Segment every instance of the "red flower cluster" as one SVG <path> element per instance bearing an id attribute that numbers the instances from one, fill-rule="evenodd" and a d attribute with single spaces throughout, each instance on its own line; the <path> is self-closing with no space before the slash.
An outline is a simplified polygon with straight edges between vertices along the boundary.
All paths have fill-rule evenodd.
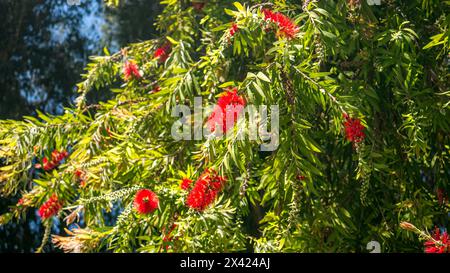
<path id="1" fill-rule="evenodd" d="M 211 169 L 206 169 L 200 176 L 196 182 L 193 188 L 190 192 L 187 197 L 186 203 L 188 207 L 195 209 L 199 211 L 202 211 L 213 202 L 226 181 L 226 178 L 218 175 L 217 172 Z"/>
<path id="2" fill-rule="evenodd" d="M 296 36 L 299 31 L 299 27 L 288 17 L 278 12 L 274 12 L 268 9 L 263 9 L 262 11 L 264 15 L 265 20 L 268 20 L 273 22 L 277 24 L 279 28 L 279 34 L 288 38 L 292 38 Z"/>
<path id="3" fill-rule="evenodd" d="M 135 62 L 134 61 L 130 61 L 126 60 L 123 66 L 123 73 L 124 79 L 125 81 L 129 81 L 134 78 L 136 79 L 140 79 L 142 77 L 139 71 L 139 69 Z"/>
<path id="4" fill-rule="evenodd" d="M 358 143 L 364 140 L 365 136 L 364 129 L 364 127 L 359 119 L 350 118 L 348 115 L 344 114 L 345 121 L 344 124 L 346 136 L 348 140 L 354 143 Z"/>
<path id="5" fill-rule="evenodd" d="M 238 30 L 238 25 L 235 23 L 233 23 L 229 31 L 231 37 L 233 37 Z"/>
<path id="6" fill-rule="evenodd" d="M 60 165 L 63 160 L 69 155 L 67 151 L 64 150 L 61 152 L 54 150 L 51 155 L 51 160 L 50 160 L 46 157 L 43 158 L 42 163 L 43 164 L 35 164 L 35 168 L 38 169 L 44 168 L 44 171 L 49 171 L 55 168 Z"/>
<path id="7" fill-rule="evenodd" d="M 297 177 L 296 178 L 301 181 L 305 180 L 305 176 L 301 175 L 297 175 Z"/>
<path id="8" fill-rule="evenodd" d="M 158 62 L 160 63 L 164 63 L 166 61 L 170 54 L 171 49 L 171 45 L 168 41 L 167 43 L 157 49 L 156 50 L 154 54 L 154 58 L 158 58 Z"/>
<path id="9" fill-rule="evenodd" d="M 209 117 L 207 123 L 211 132 L 214 132 L 216 129 L 216 125 L 222 125 L 222 133 L 226 133 L 229 129 L 233 127 L 238 118 L 238 116 L 246 105 L 246 103 L 243 97 L 237 94 L 237 88 L 233 88 L 232 90 L 228 89 L 218 100 L 217 104 L 214 109 L 212 113 Z M 227 124 L 227 114 L 234 113 L 233 120 L 231 124 Z M 233 110 L 234 107 L 240 107 L 235 109 L 236 111 Z M 227 109 L 227 106 L 230 106 L 229 109 Z"/>
<path id="10" fill-rule="evenodd" d="M 192 180 L 187 178 L 183 178 L 180 186 L 181 188 L 181 189 L 185 190 L 189 190 L 193 181 Z"/>
<path id="11" fill-rule="evenodd" d="M 57 214 L 62 207 L 62 202 L 58 200 L 58 198 L 54 193 L 50 198 L 50 199 L 45 202 L 39 209 L 38 212 L 41 218 L 43 219 L 47 219 Z"/>
<path id="12" fill-rule="evenodd" d="M 445 230 L 441 235 L 439 228 L 435 228 L 435 232 L 432 236 L 434 240 L 438 241 L 438 243 L 436 243 L 432 240 L 430 240 L 424 243 L 425 249 L 425 253 L 450 253 L 450 243 L 448 234 Z"/>
<path id="13" fill-rule="evenodd" d="M 137 211 L 141 214 L 147 214 L 152 212 L 158 208 L 159 204 L 159 200 L 157 196 L 153 191 L 147 189 L 143 189 L 138 191 L 135 197 L 134 202 L 134 206 Z"/>

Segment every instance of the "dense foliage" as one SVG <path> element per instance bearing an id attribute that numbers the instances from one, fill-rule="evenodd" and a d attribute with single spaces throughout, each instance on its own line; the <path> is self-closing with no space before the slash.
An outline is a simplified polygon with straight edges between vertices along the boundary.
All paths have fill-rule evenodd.
<path id="1" fill-rule="evenodd" d="M 380 5 L 369 5 L 364 1 L 248 1 L 244 4 L 224 0 L 196 1 L 165 0 L 160 3 L 166 6 L 156 22 L 161 38 L 128 45 L 118 52 L 92 58 L 82 82 L 77 85 L 79 95 L 74 108 L 67 108 L 62 116 L 51 116 L 40 113 L 38 117 L 25 117 L 24 121 L 0 120 L 0 185 L 3 196 L 22 192 L 22 199 L 0 218 L 0 223 L 5 223 L 23 216 L 28 209 L 37 210 L 46 229 L 40 252 L 48 242 L 54 225 L 67 229 L 67 236 L 52 236 L 52 242 L 65 251 L 166 252 L 362 252 L 370 241 L 379 241 L 383 252 L 423 251 L 423 246 L 415 235 L 399 229 L 402 221 L 410 222 L 422 229 L 444 228 L 448 226 L 448 199 L 450 168 L 450 93 L 448 84 L 449 50 L 449 2 L 436 0 L 382 1 Z M 273 151 L 260 151 L 261 140 L 238 140 L 236 135 L 227 135 L 225 139 L 177 140 L 172 137 L 171 127 L 178 118 L 170 115 L 177 104 L 193 105 L 196 96 L 202 96 L 204 105 L 217 103 L 220 112 L 228 104 L 279 105 L 279 146 Z M 110 87 L 115 95 L 113 99 L 90 104 L 85 100 L 88 93 Z M 431 250 L 441 250 L 438 240 L 447 236 L 443 230 L 425 243 L 438 245 Z M 233 129 L 248 131 L 241 122 L 236 122 Z M 120 9 L 120 1 L 106 1 Z M 213 118 L 205 116 L 203 125 Z"/>

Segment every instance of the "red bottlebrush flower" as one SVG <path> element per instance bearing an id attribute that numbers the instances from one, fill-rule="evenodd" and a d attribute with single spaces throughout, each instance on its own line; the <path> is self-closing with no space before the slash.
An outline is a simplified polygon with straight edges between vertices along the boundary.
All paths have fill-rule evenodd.
<path id="1" fill-rule="evenodd" d="M 170 54 L 171 48 L 171 44 L 167 42 L 162 46 L 157 49 L 156 50 L 154 54 L 154 58 L 158 58 L 158 62 L 160 63 L 164 63 L 166 61 Z"/>
<path id="2" fill-rule="evenodd" d="M 154 54 L 155 59 L 156 58 L 160 58 L 159 57 L 165 54 L 165 52 L 163 48 L 161 47 L 159 48 L 157 48 Z"/>
<path id="3" fill-rule="evenodd" d="M 229 31 L 231 37 L 233 37 L 238 30 L 238 25 L 235 23 L 233 23 Z"/>
<path id="4" fill-rule="evenodd" d="M 263 9 L 262 11 L 264 15 L 265 20 L 268 20 L 278 25 L 279 30 L 278 34 L 282 36 L 284 36 L 290 39 L 295 37 L 299 31 L 299 27 L 288 17 L 282 14 L 283 13 L 274 12 L 268 9 Z"/>
<path id="5" fill-rule="evenodd" d="M 49 171 L 55 168 L 56 166 L 57 165 L 52 162 L 54 161 L 49 161 L 47 157 L 44 157 L 43 160 L 43 164 L 42 164 L 44 171 Z"/>
<path id="6" fill-rule="evenodd" d="M 301 175 L 297 175 L 297 179 L 300 180 L 304 180 L 305 178 L 305 176 Z"/>
<path id="7" fill-rule="evenodd" d="M 134 202 L 134 206 L 137 211 L 141 214 L 147 214 L 152 212 L 157 209 L 159 204 L 159 200 L 157 196 L 153 191 L 147 189 L 143 189 L 138 191 L 135 197 Z"/>
<path id="8" fill-rule="evenodd" d="M 266 9 L 262 9 L 262 10 L 265 20 L 271 20 L 274 16 L 274 12 L 270 11 L 272 10 Z"/>
<path id="9" fill-rule="evenodd" d="M 50 161 L 49 162 L 47 158 L 44 158 L 42 161 L 44 168 L 45 171 L 49 171 L 59 166 L 64 159 L 69 156 L 69 153 L 67 151 L 63 150 L 62 152 L 57 152 L 59 151 L 55 150 L 52 153 L 52 160 Z"/>
<path id="10" fill-rule="evenodd" d="M 200 11 L 204 8 L 205 4 L 204 2 L 192 2 L 192 5 L 195 10 Z"/>
<path id="11" fill-rule="evenodd" d="M 124 65 L 123 66 L 123 73 L 124 79 L 125 81 L 129 81 L 134 78 L 136 79 L 140 79 L 142 77 L 139 71 L 139 69 L 135 62 L 133 61 L 125 61 Z"/>
<path id="12" fill-rule="evenodd" d="M 62 160 L 62 156 L 60 155 L 59 151 L 55 150 L 51 153 L 51 156 L 52 162 L 60 162 L 58 161 Z"/>
<path id="13" fill-rule="evenodd" d="M 346 136 L 348 140 L 354 143 L 358 143 L 364 140 L 365 136 L 364 129 L 364 127 L 359 119 L 349 118 L 351 117 L 345 116 L 346 120 L 344 123 L 345 130 Z"/>
<path id="14" fill-rule="evenodd" d="M 440 229 L 436 228 L 434 233 L 432 237 L 436 241 L 430 240 L 424 243 L 425 249 L 425 253 L 449 253 L 450 251 L 450 243 L 448 234 L 446 231 L 441 234 Z"/>
<path id="15" fill-rule="evenodd" d="M 64 160 L 68 155 L 68 152 L 64 150 L 61 152 L 54 150 L 51 155 L 52 159 L 52 162 L 56 165 L 60 164 L 60 162 Z"/>
<path id="16" fill-rule="evenodd" d="M 193 181 L 192 180 L 187 178 L 183 178 L 181 184 L 181 188 L 184 190 L 189 190 L 190 187 Z"/>
<path id="17" fill-rule="evenodd" d="M 74 172 L 74 174 L 77 178 L 81 178 L 83 174 L 83 171 L 78 169 Z"/>
<path id="18" fill-rule="evenodd" d="M 57 152 L 59 151 L 55 150 L 51 153 L 51 157 L 52 159 L 50 160 L 46 157 L 43 158 L 42 163 L 43 164 L 35 164 L 35 168 L 38 169 L 44 168 L 44 171 L 49 171 L 55 168 L 62 163 L 60 162 L 62 161 L 69 155 L 67 151 Z"/>
<path id="19" fill-rule="evenodd" d="M 206 169 L 200 176 L 196 182 L 193 188 L 188 195 L 186 201 L 187 206 L 197 210 L 202 211 L 213 202 L 226 181 L 226 178 L 218 175 L 215 171 L 210 169 Z"/>
<path id="20" fill-rule="evenodd" d="M 55 215 L 59 212 L 62 207 L 62 202 L 58 200 L 58 198 L 54 193 L 50 198 L 50 199 L 45 202 L 39 209 L 38 211 L 39 215 L 42 219 L 47 219 Z"/>
<path id="21" fill-rule="evenodd" d="M 216 124 L 222 126 L 222 133 L 226 133 L 229 129 L 233 127 L 238 118 L 238 116 L 246 105 L 246 103 L 243 97 L 237 94 L 237 88 L 233 88 L 232 90 L 228 89 L 218 100 L 217 104 L 214 109 L 212 113 L 209 117 L 207 123 L 212 133 L 216 130 Z M 238 107 L 234 113 L 233 119 L 231 124 L 227 124 L 227 114 L 231 114 L 233 111 L 232 107 Z"/>

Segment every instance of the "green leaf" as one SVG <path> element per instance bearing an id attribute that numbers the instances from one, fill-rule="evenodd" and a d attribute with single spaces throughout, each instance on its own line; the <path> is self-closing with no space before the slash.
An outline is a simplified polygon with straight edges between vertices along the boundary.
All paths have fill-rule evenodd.
<path id="1" fill-rule="evenodd" d="M 240 11 L 244 12 L 245 10 L 245 8 L 238 2 L 234 2 L 233 5 Z"/>
<path id="2" fill-rule="evenodd" d="M 257 75 L 258 78 L 266 82 L 270 82 L 269 83 L 271 82 L 269 78 L 262 72 L 258 72 Z"/>
<path id="3" fill-rule="evenodd" d="M 226 14 L 231 16 L 236 17 L 236 12 L 226 8 L 224 10 Z"/>
<path id="4" fill-rule="evenodd" d="M 234 86 L 236 85 L 234 81 L 229 81 L 227 82 L 226 82 L 218 86 L 220 88 L 225 88 L 230 86 Z"/>
<path id="5" fill-rule="evenodd" d="M 169 40 L 173 45 L 177 45 L 180 43 L 169 36 L 167 34 L 166 39 Z"/>

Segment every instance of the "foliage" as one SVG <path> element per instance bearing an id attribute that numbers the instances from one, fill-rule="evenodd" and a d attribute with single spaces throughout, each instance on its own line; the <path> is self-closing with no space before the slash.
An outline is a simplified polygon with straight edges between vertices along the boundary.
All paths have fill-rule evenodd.
<path id="1" fill-rule="evenodd" d="M 22 191 L 23 201 L 0 218 L 4 222 L 19 218 L 26 210 L 38 208 L 55 194 L 65 207 L 56 217 L 67 220 L 60 226 L 69 226 L 77 220 L 79 225 L 68 232 L 68 237 L 53 237 L 53 242 L 66 251 L 166 252 L 362 252 L 369 241 L 379 241 L 384 252 L 422 251 L 417 238 L 399 229 L 399 222 L 407 221 L 421 227 L 444 226 L 448 224 L 448 205 L 436 195 L 436 190 L 449 191 L 450 133 L 448 74 L 449 57 L 447 0 L 384 1 L 381 6 L 370 6 L 364 1 L 288 1 L 232 3 L 224 0 L 209 0 L 201 8 L 190 1 L 163 0 L 165 6 L 156 23 L 162 38 L 131 44 L 116 53 L 93 58 L 78 88 L 79 95 L 76 108 L 67 108 L 62 116 L 52 116 L 39 113 L 38 118 L 25 117 L 23 121 L 0 120 L 0 156 L 5 161 L 0 170 L 0 186 L 4 196 Z M 194 105 L 194 96 L 202 96 L 204 104 L 214 104 L 223 89 L 235 85 L 248 104 L 280 105 L 280 146 L 273 152 L 259 152 L 261 141 L 237 140 L 234 135 L 222 140 L 175 141 L 171 135 L 171 127 L 176 118 L 170 115 L 176 104 Z M 179 186 L 183 179 L 196 180 L 209 167 L 228 179 L 215 201 L 202 212 L 186 206 L 187 191 Z M 135 192 L 145 188 L 157 194 L 160 208 L 150 214 L 140 214 L 133 206 Z M 70 154 L 58 167 L 50 171 L 36 170 L 35 164 L 54 150 L 65 150 Z M 282 35 L 282 23 L 265 19 L 263 7 L 288 16 L 300 29 L 292 35 Z M 349 116 L 360 121 L 365 132 L 353 144 L 346 139 L 344 125 Z M 92 104 L 87 103 L 86 95 L 101 88 L 110 88 L 115 95 L 113 99 Z M 123 64 L 131 60 L 139 66 L 140 77 L 122 77 Z M 170 42 L 170 54 L 164 62 L 153 56 L 156 50 Z M 49 230 L 55 218 L 50 218 L 41 222 Z M 120 213 L 113 225 L 108 225 L 106 219 L 115 215 Z M 49 231 L 43 237 L 43 246 L 47 243 Z M 117 0 L 109 3 L 121 6 Z"/>

